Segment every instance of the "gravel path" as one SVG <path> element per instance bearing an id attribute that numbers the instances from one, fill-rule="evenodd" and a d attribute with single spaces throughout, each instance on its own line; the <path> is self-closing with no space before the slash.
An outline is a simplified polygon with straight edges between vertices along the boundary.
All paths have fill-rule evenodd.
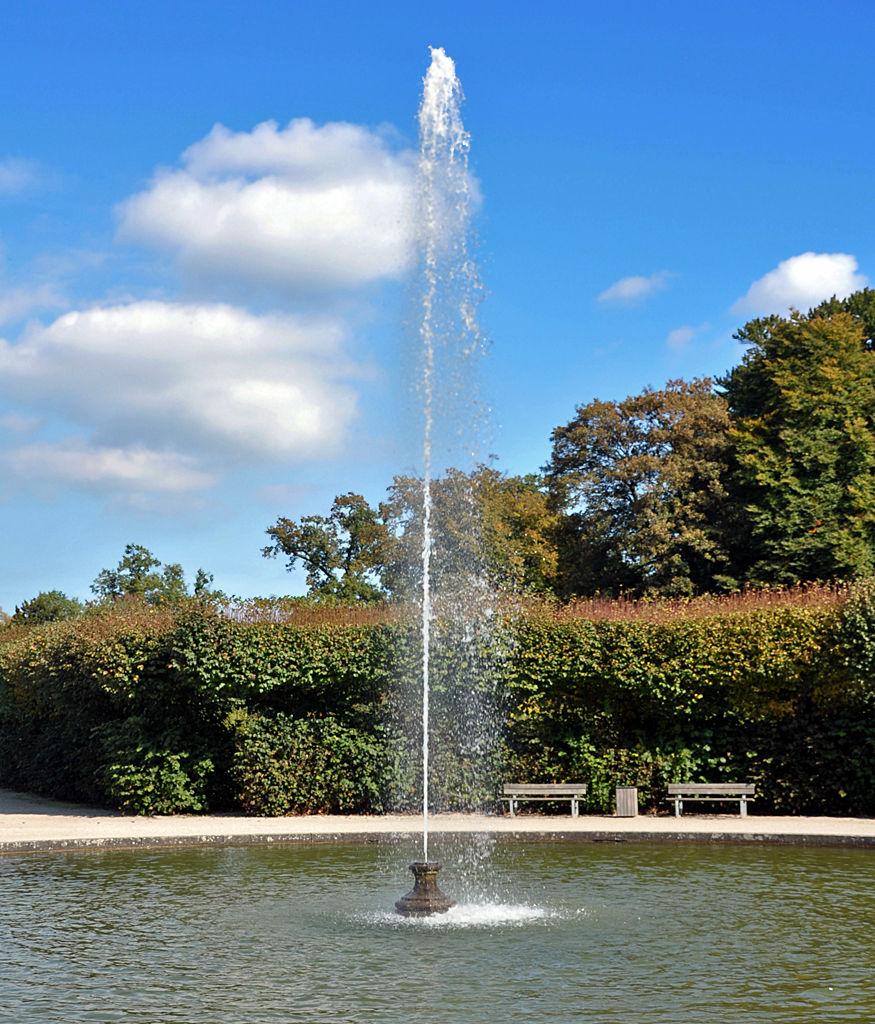
<path id="1" fill-rule="evenodd" d="M 209 845 L 349 841 L 373 841 L 379 836 L 413 836 L 421 831 L 421 817 L 412 815 L 361 816 L 310 816 L 267 818 L 228 815 L 152 817 L 129 817 L 116 812 L 41 799 L 0 789 L 0 853 L 116 847 L 125 848 L 187 845 Z M 765 842 L 803 844 L 870 846 L 875 850 L 875 819 L 752 815 L 742 820 L 738 815 L 688 814 L 677 820 L 670 814 L 632 818 L 586 815 L 579 817 L 526 814 L 515 817 L 466 814 L 443 814 L 430 817 L 430 833 L 490 833 L 499 839 L 516 840 Z"/>

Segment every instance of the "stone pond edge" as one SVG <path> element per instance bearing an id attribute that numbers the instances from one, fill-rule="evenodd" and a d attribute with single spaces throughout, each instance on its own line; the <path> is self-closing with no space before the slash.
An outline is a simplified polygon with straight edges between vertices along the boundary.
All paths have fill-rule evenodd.
<path id="1" fill-rule="evenodd" d="M 372 843 L 416 839 L 422 834 L 418 829 L 385 833 L 350 832 L 256 834 L 117 837 L 0 841 L 0 854 L 71 852 L 98 850 L 144 850 L 149 849 L 332 844 L 345 843 Z M 440 839 L 461 839 L 475 835 L 488 836 L 497 842 L 661 843 L 722 843 L 875 848 L 875 835 L 821 834 L 802 834 L 771 832 L 755 832 L 747 833 L 715 831 L 640 832 L 596 831 L 494 831 L 485 829 L 476 831 L 440 831 Z"/>

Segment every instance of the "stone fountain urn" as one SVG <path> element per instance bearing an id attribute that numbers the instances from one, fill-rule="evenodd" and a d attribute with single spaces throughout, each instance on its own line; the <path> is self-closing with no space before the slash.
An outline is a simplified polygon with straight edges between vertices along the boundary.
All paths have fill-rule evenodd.
<path id="1" fill-rule="evenodd" d="M 436 861 L 421 861 L 410 864 L 410 868 L 415 878 L 415 884 L 413 889 L 397 901 L 395 905 L 398 912 L 404 916 L 424 917 L 447 912 L 457 902 L 442 893 L 436 882 L 436 875 L 443 865 Z"/>

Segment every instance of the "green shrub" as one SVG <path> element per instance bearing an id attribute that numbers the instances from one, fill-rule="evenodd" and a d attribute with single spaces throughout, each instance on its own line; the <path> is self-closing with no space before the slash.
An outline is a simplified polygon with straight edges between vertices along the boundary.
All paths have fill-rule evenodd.
<path id="1" fill-rule="evenodd" d="M 245 813 L 268 816 L 314 813 L 360 813 L 382 810 L 381 796 L 387 763 L 385 747 L 376 736 L 342 725 L 333 717 L 294 719 L 280 713 L 272 718 L 253 718 L 240 730 L 237 751 L 234 757 L 233 773 L 238 786 L 240 804 Z"/>
<path id="2" fill-rule="evenodd" d="M 875 815 L 875 601 L 867 584 L 859 585 L 846 603 L 743 605 L 736 609 L 618 618 L 527 612 L 470 645 L 438 622 L 432 669 L 432 803 L 443 810 L 489 806 L 502 781 L 587 781 L 589 810 L 609 811 L 615 784 L 637 784 L 643 808 L 660 807 L 669 781 L 750 781 L 758 785 L 757 811 Z M 402 617 L 361 620 L 338 612 L 303 622 L 235 622 L 199 605 L 158 610 L 133 602 L 62 622 L 6 630 L 0 637 L 0 784 L 66 799 L 101 802 L 139 813 L 246 808 L 250 813 L 354 812 L 417 808 L 421 800 L 419 642 L 415 623 Z"/>
<path id="3" fill-rule="evenodd" d="M 107 794 L 120 809 L 128 813 L 143 815 L 161 815 L 201 811 L 205 809 L 205 779 L 213 770 L 213 763 L 208 757 L 195 761 L 186 752 L 155 751 L 139 747 L 131 751 L 121 752 L 126 760 L 105 765 L 102 771 Z"/>
<path id="4" fill-rule="evenodd" d="M 202 750 L 196 755 L 186 749 L 186 738 L 180 729 L 166 729 L 161 735 L 155 731 L 150 721 L 139 715 L 125 720 L 110 722 L 95 728 L 94 735 L 102 750 L 101 765 L 97 771 L 98 779 L 110 801 L 126 813 L 152 815 L 198 812 L 208 809 L 207 786 L 214 769 L 213 760 Z M 198 743 L 198 737 L 188 736 L 188 740 Z"/>
<path id="5" fill-rule="evenodd" d="M 875 689 L 869 667 L 875 656 L 875 629 L 864 629 L 870 614 L 866 587 L 848 602 L 816 607 L 776 607 L 694 617 L 679 614 L 661 621 L 561 619 L 532 615 L 519 624 L 516 655 L 508 678 L 516 705 L 511 714 L 508 771 L 512 781 L 588 781 L 593 789 L 589 807 L 607 809 L 612 781 L 640 785 L 644 805 L 660 806 L 668 781 L 749 781 L 757 784 L 759 810 L 786 813 L 875 814 Z"/>

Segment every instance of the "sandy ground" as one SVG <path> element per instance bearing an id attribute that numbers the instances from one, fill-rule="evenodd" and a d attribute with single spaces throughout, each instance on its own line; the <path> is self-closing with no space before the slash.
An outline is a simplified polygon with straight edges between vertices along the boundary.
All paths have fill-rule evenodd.
<path id="1" fill-rule="evenodd" d="M 0 789 L 0 853 L 118 847 L 247 844 L 375 840 L 378 836 L 414 835 L 422 830 L 422 817 L 410 815 L 362 816 L 314 816 L 267 818 L 227 815 L 152 817 L 130 817 L 114 812 L 41 799 Z M 678 820 L 670 814 L 620 818 L 612 816 L 547 816 L 535 813 L 515 817 L 451 814 L 430 817 L 431 833 L 491 833 L 498 839 L 516 840 L 770 842 L 801 844 L 875 846 L 875 819 L 764 816 L 753 814 L 742 820 L 738 815 L 686 814 Z"/>

